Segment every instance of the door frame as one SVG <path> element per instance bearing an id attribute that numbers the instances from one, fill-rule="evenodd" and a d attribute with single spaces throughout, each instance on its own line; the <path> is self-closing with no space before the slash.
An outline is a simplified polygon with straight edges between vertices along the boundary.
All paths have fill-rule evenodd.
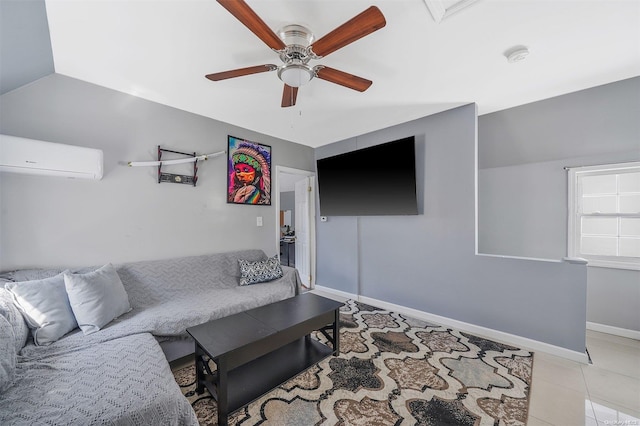
<path id="1" fill-rule="evenodd" d="M 276 253 L 280 253 L 280 223 L 279 219 L 280 205 L 280 174 L 282 173 L 298 175 L 308 177 L 314 177 L 313 182 L 312 193 L 309 202 L 310 211 L 309 224 L 310 266 L 311 278 L 309 287 L 311 289 L 315 288 L 316 276 L 316 194 L 317 183 L 315 178 L 316 172 L 277 165 L 275 166 L 276 188 L 274 200 L 276 210 L 274 227 L 275 231 L 275 241 Z"/>

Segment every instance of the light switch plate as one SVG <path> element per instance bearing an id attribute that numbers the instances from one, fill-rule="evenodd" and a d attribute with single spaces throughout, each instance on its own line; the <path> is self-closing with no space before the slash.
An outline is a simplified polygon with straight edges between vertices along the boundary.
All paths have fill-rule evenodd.
<path id="1" fill-rule="evenodd" d="M 258 215 L 256 223 L 258 227 L 264 226 L 263 225 L 263 219 L 260 215 L 259 217 Z"/>

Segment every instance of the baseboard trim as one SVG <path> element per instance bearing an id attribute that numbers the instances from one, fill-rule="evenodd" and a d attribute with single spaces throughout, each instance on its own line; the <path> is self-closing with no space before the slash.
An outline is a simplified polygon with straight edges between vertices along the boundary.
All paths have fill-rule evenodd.
<path id="1" fill-rule="evenodd" d="M 351 299 L 429 322 L 453 328 L 462 331 L 471 333 L 475 335 L 530 350 L 543 352 L 584 364 L 588 364 L 589 360 L 587 354 L 579 352 L 531 339 L 468 323 L 410 308 L 376 299 L 350 293 L 321 286 L 316 286 L 314 291 L 321 295 L 338 297 L 342 299 Z"/>
<path id="2" fill-rule="evenodd" d="M 589 330 L 615 335 L 621 337 L 633 339 L 640 340 L 640 331 L 622 328 L 607 325 L 598 323 L 591 322 L 587 322 L 585 327 Z"/>
<path id="3" fill-rule="evenodd" d="M 332 298 L 338 298 L 342 301 L 349 299 L 358 300 L 358 296 L 355 294 L 342 291 L 322 286 L 316 285 L 311 292 L 324 296 Z"/>

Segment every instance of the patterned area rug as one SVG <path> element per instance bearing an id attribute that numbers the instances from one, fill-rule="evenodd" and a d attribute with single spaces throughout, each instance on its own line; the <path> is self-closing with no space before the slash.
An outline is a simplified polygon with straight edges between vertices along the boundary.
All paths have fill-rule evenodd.
<path id="1" fill-rule="evenodd" d="M 525 425 L 527 420 L 533 356 L 530 352 L 349 300 L 341 310 L 341 356 L 328 358 L 232 414 L 229 419 L 230 425 L 254 425 L 259 424 L 279 426 L 344 425 Z M 195 368 L 191 365 L 174 371 L 175 378 L 194 408 L 201 425 L 217 425 L 216 401 L 207 393 L 195 395 Z M 319 333 L 313 337 L 323 341 L 327 340 Z"/>

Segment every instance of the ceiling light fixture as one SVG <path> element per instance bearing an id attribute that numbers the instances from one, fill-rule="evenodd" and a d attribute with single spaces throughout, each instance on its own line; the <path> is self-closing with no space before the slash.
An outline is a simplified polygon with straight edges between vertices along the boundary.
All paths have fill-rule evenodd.
<path id="1" fill-rule="evenodd" d="M 509 63 L 514 63 L 523 61 L 530 53 L 527 47 L 521 46 L 516 46 L 504 53 Z"/>
<path id="2" fill-rule="evenodd" d="M 293 87 L 299 87 L 308 83 L 315 75 L 315 74 L 312 68 L 306 64 L 302 63 L 289 63 L 278 68 L 277 75 L 286 85 Z"/>

